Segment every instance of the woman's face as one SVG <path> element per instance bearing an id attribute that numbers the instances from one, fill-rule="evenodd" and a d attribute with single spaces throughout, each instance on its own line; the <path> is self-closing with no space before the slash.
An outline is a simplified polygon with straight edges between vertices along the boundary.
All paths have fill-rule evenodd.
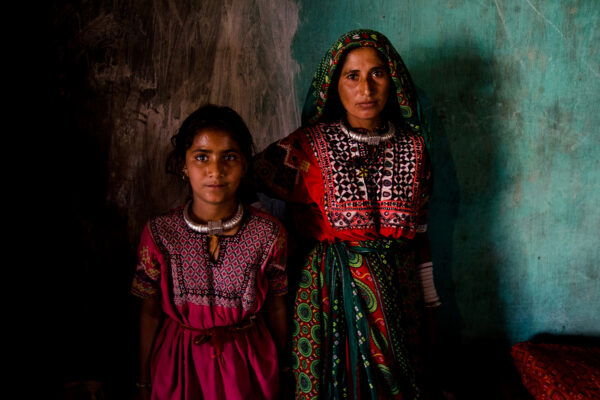
<path id="1" fill-rule="evenodd" d="M 190 147 L 186 152 L 185 164 L 183 170 L 189 179 L 192 190 L 194 203 L 198 206 L 207 205 L 231 206 L 237 202 L 236 193 L 246 169 L 246 161 L 238 144 L 232 137 L 230 133 L 219 129 L 205 128 L 197 133 Z"/>
<path id="2" fill-rule="evenodd" d="M 389 74 L 386 67 L 377 50 L 370 47 L 362 47 L 349 52 L 343 65 L 338 83 L 338 91 L 341 102 L 346 112 L 347 119 L 351 127 L 372 129 L 381 123 L 381 113 L 385 107 L 389 94 L 391 84 Z"/>

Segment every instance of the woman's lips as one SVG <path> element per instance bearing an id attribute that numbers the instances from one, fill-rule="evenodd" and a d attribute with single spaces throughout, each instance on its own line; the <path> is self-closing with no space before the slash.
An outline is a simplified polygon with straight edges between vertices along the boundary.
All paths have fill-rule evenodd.
<path id="1" fill-rule="evenodd" d="M 377 103 L 377 101 L 370 101 L 368 102 L 363 102 L 357 103 L 357 106 L 361 108 L 366 108 L 364 109 L 372 108 L 376 107 Z"/>

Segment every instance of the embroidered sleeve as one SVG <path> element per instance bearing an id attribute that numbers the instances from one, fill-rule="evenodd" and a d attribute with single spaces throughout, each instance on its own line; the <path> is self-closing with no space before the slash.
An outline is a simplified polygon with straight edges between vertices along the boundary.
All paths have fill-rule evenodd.
<path id="1" fill-rule="evenodd" d="M 286 137 L 270 145 L 255 157 L 253 166 L 256 180 L 259 192 L 263 192 L 270 196 L 286 201 L 300 203 L 308 202 L 308 196 L 304 187 L 303 179 L 303 175 L 309 172 L 311 168 L 311 163 L 302 145 L 302 138 L 303 132 L 299 130 Z"/>
<path id="2" fill-rule="evenodd" d="M 266 274 L 269 285 L 269 293 L 272 295 L 283 295 L 287 293 L 288 287 L 288 283 L 286 267 L 287 257 L 287 234 L 281 225 L 279 228 L 279 233 L 274 243 L 271 256 L 266 267 Z"/>
<path id="3" fill-rule="evenodd" d="M 160 263 L 157 256 L 158 250 L 153 240 L 148 224 L 142 230 L 140 242 L 138 249 L 138 261 L 131 288 L 131 293 L 136 296 L 144 299 L 159 296 L 160 290 Z"/>
<path id="4" fill-rule="evenodd" d="M 419 178 L 420 178 L 420 190 L 419 205 L 417 217 L 417 233 L 423 233 L 427 231 L 427 222 L 429 205 L 429 201 L 432 189 L 432 177 L 429 157 L 428 153 L 424 150 L 423 159 L 423 164 Z"/>

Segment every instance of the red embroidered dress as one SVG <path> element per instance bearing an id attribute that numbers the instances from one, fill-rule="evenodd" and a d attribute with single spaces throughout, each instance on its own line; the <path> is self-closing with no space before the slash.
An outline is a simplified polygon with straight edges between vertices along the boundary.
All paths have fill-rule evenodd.
<path id="1" fill-rule="evenodd" d="M 400 130 L 390 141 L 377 145 L 377 158 L 367 154 L 370 146 L 350 140 L 339 128 L 339 124 L 321 124 L 301 129 L 276 143 L 279 149 L 272 149 L 265 152 L 266 157 L 271 157 L 269 164 L 276 163 L 279 156 L 283 164 L 277 168 L 268 167 L 258 172 L 271 183 L 270 190 L 294 203 L 310 204 L 313 208 L 301 212 L 308 235 L 320 241 L 333 242 L 337 240 L 362 240 L 383 237 L 395 238 L 404 237 L 412 239 L 418 231 L 426 231 L 426 209 L 429 193 L 430 176 L 423 138 L 406 130 Z"/>
<path id="2" fill-rule="evenodd" d="M 152 399 L 245 399 L 250 392 L 255 399 L 274 399 L 278 390 L 278 360 L 274 341 L 260 313 L 268 295 L 281 295 L 287 292 L 287 279 L 285 271 L 286 237 L 285 231 L 276 219 L 249 206 L 239 231 L 234 235 L 220 237 L 220 249 L 218 259 L 214 262 L 210 259 L 208 249 L 209 243 L 208 236 L 191 230 L 184 221 L 181 207 L 149 221 L 142 233 L 139 249 L 139 260 L 132 286 L 132 293 L 142 298 L 156 297 L 160 299 L 165 318 L 155 341 L 151 359 Z M 207 339 L 198 331 L 219 327 L 230 327 L 235 325 L 245 326 L 238 331 L 223 330 Z"/>
<path id="3" fill-rule="evenodd" d="M 299 230 L 318 242 L 302 263 L 293 325 L 294 365 L 297 398 L 418 398 L 420 390 L 415 366 L 423 299 L 416 270 L 415 249 L 412 239 L 426 228 L 426 209 L 430 188 L 430 171 L 423 138 L 407 129 L 396 127 L 396 135 L 387 142 L 372 146 L 352 141 L 340 128 L 339 123 L 319 123 L 301 129 L 273 144 L 256 158 L 257 175 L 268 192 L 290 203 Z"/>

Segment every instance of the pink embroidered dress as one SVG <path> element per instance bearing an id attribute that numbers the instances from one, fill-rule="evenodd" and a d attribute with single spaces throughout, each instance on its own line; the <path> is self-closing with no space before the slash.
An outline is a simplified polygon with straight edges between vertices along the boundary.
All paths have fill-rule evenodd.
<path id="1" fill-rule="evenodd" d="M 287 290 L 287 277 L 285 272 L 286 232 L 274 217 L 248 206 L 241 227 L 235 235 L 220 237 L 220 251 L 216 261 L 210 260 L 208 235 L 195 232 L 185 224 L 181 207 L 151 220 L 142 231 L 139 249 L 139 261 L 131 290 L 134 295 L 143 298 L 155 297 L 160 299 L 165 317 L 155 340 L 151 360 L 152 399 L 275 399 L 278 391 L 278 359 L 274 340 L 267 327 L 261 312 L 268 296 L 285 294 Z M 216 328 L 218 332 L 207 338 L 204 330 Z M 239 330 L 218 327 L 240 326 Z"/>

